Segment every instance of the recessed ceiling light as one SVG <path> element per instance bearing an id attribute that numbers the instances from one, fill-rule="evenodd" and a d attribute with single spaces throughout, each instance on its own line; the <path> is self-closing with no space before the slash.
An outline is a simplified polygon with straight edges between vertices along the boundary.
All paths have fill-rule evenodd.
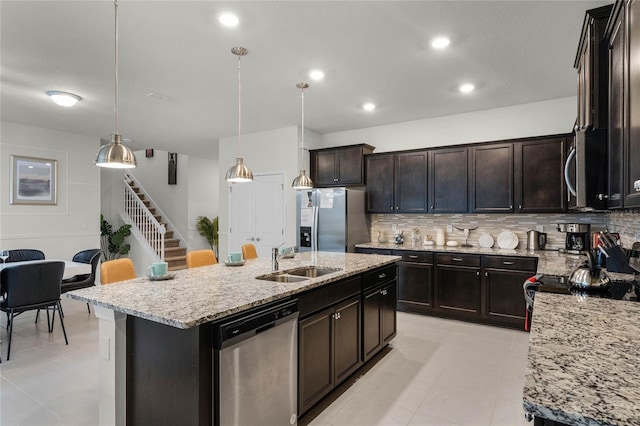
<path id="1" fill-rule="evenodd" d="M 324 77 L 325 76 L 323 71 L 319 70 L 313 70 L 309 73 L 309 77 L 314 80 L 319 81 L 317 80 L 322 80 Z"/>
<path id="2" fill-rule="evenodd" d="M 68 107 L 75 105 L 79 101 L 81 100 L 81 97 L 71 93 L 56 91 L 48 91 L 47 94 L 57 105 Z"/>
<path id="3" fill-rule="evenodd" d="M 445 37 L 435 37 L 431 42 L 431 46 L 435 49 L 443 49 L 447 47 L 450 43 L 450 42 L 449 38 Z"/>
<path id="4" fill-rule="evenodd" d="M 459 86 L 459 91 L 463 93 L 468 93 L 472 92 L 475 88 L 476 87 L 472 84 L 470 83 L 466 83 Z"/>
<path id="5" fill-rule="evenodd" d="M 373 103 L 369 103 L 371 102 L 363 104 L 362 108 L 366 111 L 373 111 L 376 107 L 377 106 Z"/>
<path id="6" fill-rule="evenodd" d="M 237 26 L 239 22 L 239 18 L 234 14 L 226 12 L 219 16 L 219 22 L 225 26 L 229 27 L 233 27 Z"/>

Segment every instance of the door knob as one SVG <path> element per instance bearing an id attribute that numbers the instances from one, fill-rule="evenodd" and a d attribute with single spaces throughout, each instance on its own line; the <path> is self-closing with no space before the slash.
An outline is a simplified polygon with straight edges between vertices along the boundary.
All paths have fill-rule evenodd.
<path id="1" fill-rule="evenodd" d="M 257 236 L 256 241 L 260 242 L 258 241 L 260 241 L 262 240 L 258 237 Z"/>
<path id="2" fill-rule="evenodd" d="M 255 238 L 253 237 L 249 238 L 246 240 L 255 241 Z"/>

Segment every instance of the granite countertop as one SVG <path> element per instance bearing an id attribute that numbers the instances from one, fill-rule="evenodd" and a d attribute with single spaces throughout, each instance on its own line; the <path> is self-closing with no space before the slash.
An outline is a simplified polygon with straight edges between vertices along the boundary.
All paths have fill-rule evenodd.
<path id="1" fill-rule="evenodd" d="M 423 251 L 457 253 L 488 255 L 532 257 L 538 258 L 537 273 L 552 276 L 569 276 L 571 272 L 584 263 L 587 259 L 585 255 L 581 254 L 572 254 L 561 252 L 557 250 L 537 250 L 515 249 L 483 248 L 478 246 L 468 247 L 457 246 L 453 247 L 432 245 L 426 246 L 419 243 L 414 245 L 410 243 L 398 245 L 391 243 L 382 243 L 373 242 L 355 245 L 359 248 L 398 250 Z M 633 274 L 611 272 L 604 270 L 612 280 L 630 282 L 636 278 Z"/>
<path id="2" fill-rule="evenodd" d="M 222 264 L 176 271 L 174 279 L 163 281 L 150 281 L 147 276 L 117 283 L 102 285 L 66 293 L 68 297 L 178 328 L 190 328 L 257 306 L 289 296 L 378 267 L 393 263 L 401 258 L 394 256 L 372 255 L 344 253 L 317 252 L 317 253 L 299 253 L 292 259 L 280 259 L 280 271 L 302 266 L 315 265 L 341 269 L 341 271 L 295 283 L 281 283 L 255 279 L 256 276 L 271 273 L 271 259 L 257 259 L 247 260 L 244 266 L 229 267 Z"/>
<path id="3" fill-rule="evenodd" d="M 640 425 L 640 375 L 638 371 L 640 363 L 640 346 L 638 342 L 640 327 L 636 319 L 640 317 L 640 303 L 571 295 L 563 295 L 548 293 L 537 293 L 529 342 L 527 371 L 523 397 L 523 408 L 534 415 L 572 425 Z"/>

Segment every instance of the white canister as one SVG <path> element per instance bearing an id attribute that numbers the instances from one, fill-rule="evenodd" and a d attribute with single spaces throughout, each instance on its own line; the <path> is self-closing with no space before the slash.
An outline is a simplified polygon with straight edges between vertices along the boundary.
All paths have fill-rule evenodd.
<path id="1" fill-rule="evenodd" d="M 435 229 L 436 233 L 436 245 L 440 246 L 444 246 L 445 244 L 445 233 L 444 229 L 440 228 L 437 228 Z"/>

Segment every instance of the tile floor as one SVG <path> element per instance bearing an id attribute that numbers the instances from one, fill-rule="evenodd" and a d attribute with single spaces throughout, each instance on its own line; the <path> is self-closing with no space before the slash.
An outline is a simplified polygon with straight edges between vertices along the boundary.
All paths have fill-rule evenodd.
<path id="1" fill-rule="evenodd" d="M 398 335 L 387 349 L 328 398 L 299 421 L 300 426 L 385 425 L 497 425 L 512 426 L 529 424 L 524 421 L 521 398 L 526 360 L 528 333 L 404 313 L 398 313 Z M 11 361 L 6 361 L 7 342 L 6 317 L 0 316 L 1 353 L 3 362 L 0 366 L 0 426 L 23 425 L 96 425 L 98 420 L 97 357 L 97 318 L 87 313 L 86 305 L 63 297 L 65 321 L 70 344 L 66 346 L 57 321 L 53 335 L 46 332 L 46 320 L 33 325 L 34 314 L 26 313 L 16 319 Z"/>

